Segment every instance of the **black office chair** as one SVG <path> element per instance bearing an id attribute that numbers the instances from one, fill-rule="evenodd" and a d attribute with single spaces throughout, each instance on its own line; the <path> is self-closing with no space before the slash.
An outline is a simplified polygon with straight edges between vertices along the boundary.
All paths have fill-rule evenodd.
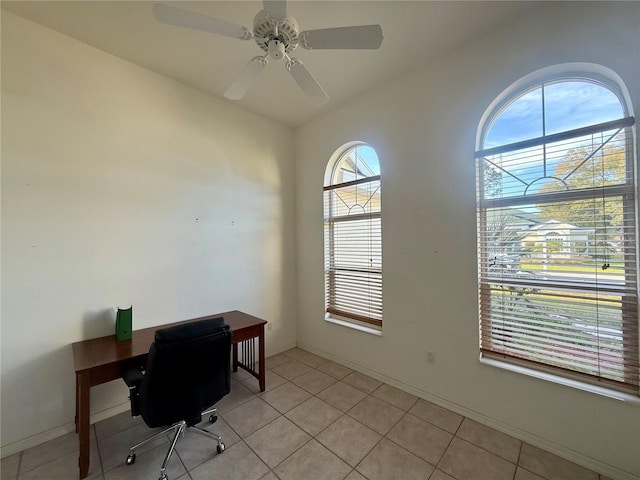
<path id="1" fill-rule="evenodd" d="M 206 410 L 230 392 L 230 364 L 231 330 L 222 317 L 197 321 L 155 331 L 155 340 L 150 348 L 146 364 L 141 368 L 137 366 L 126 370 L 123 375 L 124 382 L 129 386 L 132 416 L 141 415 L 146 425 L 152 428 L 170 426 L 132 447 L 126 461 L 127 465 L 132 465 L 136 459 L 135 449 L 175 429 L 175 434 L 161 467 L 160 480 L 167 480 L 166 468 L 179 436 L 188 428 L 195 432 L 216 440 L 218 453 L 222 453 L 225 447 L 221 437 L 197 426 L 202 420 L 202 415 L 210 414 L 209 421 L 213 423 L 217 419 L 216 408 Z"/>

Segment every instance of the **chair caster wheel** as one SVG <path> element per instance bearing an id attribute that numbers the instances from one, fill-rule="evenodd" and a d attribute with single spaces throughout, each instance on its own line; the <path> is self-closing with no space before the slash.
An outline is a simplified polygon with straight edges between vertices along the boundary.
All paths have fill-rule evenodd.
<path id="1" fill-rule="evenodd" d="M 226 447 L 225 447 L 224 443 L 219 443 L 217 446 L 217 450 L 218 454 L 220 454 L 224 451 Z"/>
<path id="2" fill-rule="evenodd" d="M 161 480 L 168 480 L 168 476 L 166 474 L 162 474 L 160 478 L 158 479 Z"/>
<path id="3" fill-rule="evenodd" d="M 136 458 L 136 454 L 134 453 L 128 455 L 126 461 L 126 465 L 133 465 L 135 462 Z"/>
<path id="4" fill-rule="evenodd" d="M 209 422 L 211 423 L 215 423 L 217 421 L 218 417 L 217 415 L 211 415 L 209 418 Z"/>

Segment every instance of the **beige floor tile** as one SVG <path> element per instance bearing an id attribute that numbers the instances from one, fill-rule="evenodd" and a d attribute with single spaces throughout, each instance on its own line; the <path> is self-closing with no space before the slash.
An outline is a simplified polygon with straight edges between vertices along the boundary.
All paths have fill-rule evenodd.
<path id="1" fill-rule="evenodd" d="M 291 420 L 308 433 L 315 436 L 319 433 L 343 414 L 341 411 L 333 407 L 327 403 L 315 397 L 311 397 L 310 399 L 286 413 L 286 417 Z"/>
<path id="2" fill-rule="evenodd" d="M 284 355 L 288 356 L 293 359 L 297 359 L 310 353 L 305 350 L 301 349 L 297 347 L 294 348 L 283 352 L 283 356 Z"/>
<path id="3" fill-rule="evenodd" d="M 358 472 L 356 471 L 358 470 L 354 470 L 344 479 L 347 480 L 368 480 Z"/>
<path id="4" fill-rule="evenodd" d="M 265 362 L 266 369 L 272 369 L 286 363 L 291 362 L 292 358 L 288 356 L 281 353 L 277 355 L 266 358 L 266 364 Z"/>
<path id="5" fill-rule="evenodd" d="M 340 381 L 317 394 L 317 397 L 338 409 L 344 412 L 350 409 L 364 398 L 366 397 L 366 393 Z"/>
<path id="6" fill-rule="evenodd" d="M 386 437 L 393 441 L 419 457 L 433 465 L 437 465 L 440 459 L 453 438 L 453 435 L 437 427 L 410 414 L 407 414 L 398 422 L 388 434 Z"/>
<path id="7" fill-rule="evenodd" d="M 402 448 L 389 440 L 383 439 L 365 458 L 357 467 L 358 472 L 365 476 L 369 480 L 423 480 L 429 478 L 434 468 L 433 466 Z"/>
<path id="8" fill-rule="evenodd" d="M 231 426 L 240 437 L 245 437 L 272 421 L 280 415 L 276 410 L 260 398 L 256 398 L 231 411 L 225 414 L 223 419 Z"/>
<path id="9" fill-rule="evenodd" d="M 132 417 L 130 410 L 122 413 L 96 423 L 95 426 L 95 434 L 98 439 L 103 439 L 140 424 L 144 423 L 141 416 L 136 417 Z"/>
<path id="10" fill-rule="evenodd" d="M 456 479 L 438 469 L 437 468 L 429 478 L 429 480 L 456 480 Z"/>
<path id="11" fill-rule="evenodd" d="M 383 384 L 379 381 L 358 372 L 353 372 L 342 379 L 344 382 L 369 394 L 373 392 Z"/>
<path id="12" fill-rule="evenodd" d="M 50 462 L 79 449 L 79 444 L 78 435 L 74 433 L 69 433 L 23 451 L 19 474 L 27 472 Z M 92 443 L 95 443 L 95 434 L 91 428 Z"/>
<path id="13" fill-rule="evenodd" d="M 380 399 L 392 405 L 405 411 L 407 411 L 418 401 L 418 397 L 386 384 L 383 384 L 373 392 L 372 396 Z"/>
<path id="14" fill-rule="evenodd" d="M 265 392 L 272 390 L 283 384 L 287 382 L 287 380 L 271 370 L 265 370 Z M 253 393 L 259 395 L 264 393 L 260 391 L 259 381 L 252 377 L 242 383 L 242 385 L 248 389 Z"/>
<path id="15" fill-rule="evenodd" d="M 324 358 L 317 355 L 310 353 L 308 353 L 296 359 L 300 362 L 310 366 L 316 368 L 323 364 L 328 362 L 328 360 Z"/>
<path id="16" fill-rule="evenodd" d="M 253 394 L 258 395 L 262 393 L 260 390 L 259 380 L 253 376 L 249 376 L 249 377 L 238 383 L 247 389 Z M 271 373 L 270 369 L 265 371 Z M 265 379 L 265 388 L 266 386 L 266 378 Z M 233 389 L 233 382 L 232 387 Z M 265 376 L 266 377 L 266 372 Z"/>
<path id="17" fill-rule="evenodd" d="M 316 439 L 350 465 L 354 467 L 363 459 L 380 440 L 382 436 L 349 416 L 342 416 L 318 435 Z"/>
<path id="18" fill-rule="evenodd" d="M 526 470 L 521 467 L 517 467 L 516 473 L 514 479 L 515 480 L 545 480 L 544 478 L 537 475 Z"/>
<path id="19" fill-rule="evenodd" d="M 308 400 L 311 396 L 310 394 L 292 383 L 288 382 L 264 394 L 260 397 L 281 413 L 285 413 Z"/>
<path id="20" fill-rule="evenodd" d="M 239 442 L 228 448 L 220 455 L 214 457 L 189 472 L 192 480 L 210 480 L 216 478 L 227 480 L 258 480 L 270 471 L 268 468 L 250 448 L 243 442 Z"/>
<path id="21" fill-rule="evenodd" d="M 320 392 L 336 382 L 336 379 L 324 373 L 314 369 L 296 378 L 292 382 L 294 383 L 308 392 L 314 395 Z"/>
<path id="22" fill-rule="evenodd" d="M 260 480 L 279 480 L 275 474 L 271 471 L 269 471 L 266 475 L 260 478 Z"/>
<path id="23" fill-rule="evenodd" d="M 231 377 L 232 381 L 243 382 L 243 381 L 253 377 L 251 374 L 242 368 L 237 368 L 239 369 L 235 372 L 231 371 Z"/>
<path id="24" fill-rule="evenodd" d="M 507 460 L 512 463 L 517 463 L 522 442 L 512 437 L 480 424 L 465 417 L 456 435 L 473 444 L 481 447 Z"/>
<path id="25" fill-rule="evenodd" d="M 256 395 L 242 384 L 236 382 L 231 385 L 230 393 L 228 394 L 215 404 L 219 414 L 223 414 L 234 409 L 247 402 L 256 398 Z"/>
<path id="26" fill-rule="evenodd" d="M 57 458 L 47 463 L 30 470 L 25 473 L 21 467 L 20 470 L 19 479 L 32 480 L 40 480 L 44 479 L 51 480 L 65 480 L 77 478 L 78 474 L 78 450 L 72 452 Z M 95 442 L 92 442 L 90 453 L 91 459 L 87 480 L 94 480 L 102 478 L 102 472 L 99 454 Z M 6 477 L 2 476 L 2 480 Z"/>
<path id="27" fill-rule="evenodd" d="M 280 417 L 263 427 L 246 438 L 245 441 L 250 448 L 272 469 L 295 451 L 312 438 L 292 422 L 284 417 Z"/>
<path id="28" fill-rule="evenodd" d="M 192 430 L 187 430 L 182 438 L 179 439 L 176 445 L 176 450 L 186 468 L 190 470 L 207 460 L 217 455 L 217 441 L 199 434 Z M 222 441 L 226 447 L 230 447 L 240 440 L 238 436 L 222 418 L 218 416 L 218 420 L 212 424 L 207 421 L 201 423 L 198 426 L 222 437 Z"/>
<path id="29" fill-rule="evenodd" d="M 281 480 L 300 480 L 304 479 L 323 480 L 343 480 L 351 470 L 351 467 L 315 440 L 311 440 L 273 470 Z"/>
<path id="30" fill-rule="evenodd" d="M 464 417 L 449 410 L 422 399 L 421 399 L 408 411 L 412 414 L 447 431 L 451 433 L 456 433 Z"/>
<path id="31" fill-rule="evenodd" d="M 292 380 L 311 370 L 313 368 L 300 362 L 293 360 L 272 369 L 274 372 L 288 380 Z"/>
<path id="32" fill-rule="evenodd" d="M 342 379 L 354 371 L 349 368 L 334 362 L 329 361 L 316 368 L 321 371 L 337 379 Z"/>
<path id="33" fill-rule="evenodd" d="M 17 477 L 20 460 L 21 453 L 17 453 L 1 459 L 0 464 L 0 479 L 7 480 L 12 480 Z"/>
<path id="34" fill-rule="evenodd" d="M 455 437 L 439 463 L 438 468 L 452 476 L 458 480 L 512 480 L 515 472 L 515 465 L 493 454 L 459 438 Z"/>
<path id="35" fill-rule="evenodd" d="M 549 480 L 599 480 L 598 474 L 543 450 L 525 443 L 524 442 L 519 461 L 519 465 L 525 469 Z"/>
<path id="36" fill-rule="evenodd" d="M 126 465 L 124 461 L 126 456 L 122 458 L 121 462 L 117 467 L 105 472 L 105 480 L 136 480 L 146 478 L 154 479 L 160 477 L 160 470 L 169 446 L 167 442 L 167 445 L 162 445 L 144 453 L 137 453 L 134 465 Z M 178 455 L 174 453 L 169 460 L 166 473 L 170 479 L 177 478 L 186 473 L 186 471 Z M 77 463 L 76 465 L 76 476 L 77 474 Z M 77 478 L 77 476 L 68 478 Z"/>
<path id="37" fill-rule="evenodd" d="M 361 401 L 349 410 L 347 414 L 384 436 L 404 415 L 403 411 L 375 397 L 369 396 Z"/>
<path id="38" fill-rule="evenodd" d="M 119 466 L 123 465 L 130 451 L 130 447 L 140 442 L 163 429 L 150 429 L 143 423 L 111 436 L 100 441 L 99 446 L 103 471 L 106 472 Z M 136 455 L 138 460 L 157 447 L 168 448 L 169 444 L 169 437 L 163 436 L 136 450 Z M 91 465 L 93 465 L 97 457 L 91 455 Z"/>

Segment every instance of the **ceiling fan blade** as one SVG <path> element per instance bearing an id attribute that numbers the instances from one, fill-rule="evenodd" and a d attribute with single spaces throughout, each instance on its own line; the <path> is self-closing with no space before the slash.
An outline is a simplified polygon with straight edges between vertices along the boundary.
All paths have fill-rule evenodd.
<path id="1" fill-rule="evenodd" d="M 266 58 L 258 56 L 252 59 L 243 69 L 232 85 L 225 91 L 224 96 L 232 100 L 239 100 L 244 96 L 251 86 L 254 80 L 267 64 Z"/>
<path id="2" fill-rule="evenodd" d="M 286 0 L 263 0 L 264 9 L 271 17 L 276 18 L 286 18 Z"/>
<path id="3" fill-rule="evenodd" d="M 296 59 L 291 59 L 287 64 L 287 69 L 298 85 L 313 102 L 319 105 L 322 105 L 328 102 L 329 98 L 326 93 L 302 62 Z"/>
<path id="4" fill-rule="evenodd" d="M 300 33 L 300 45 L 306 49 L 376 49 L 380 48 L 383 38 L 382 30 L 380 25 L 365 25 L 361 26 L 339 27 L 306 31 Z"/>
<path id="5" fill-rule="evenodd" d="M 222 35 L 229 37 L 241 39 L 247 39 L 251 38 L 251 33 L 244 27 L 215 18 L 185 10 L 161 4 L 155 4 L 153 8 L 153 13 L 157 20 L 163 23 L 175 26 L 192 29 L 200 31 Z"/>

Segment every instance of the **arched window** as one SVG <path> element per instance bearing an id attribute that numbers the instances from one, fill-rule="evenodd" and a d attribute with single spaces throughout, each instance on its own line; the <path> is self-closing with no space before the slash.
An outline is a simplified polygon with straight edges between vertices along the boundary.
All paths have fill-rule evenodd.
<path id="1" fill-rule="evenodd" d="M 480 345 L 483 361 L 522 371 L 545 373 L 544 378 L 569 378 L 638 396 L 640 380 L 638 329 L 637 232 L 635 221 L 638 205 L 635 195 L 634 121 L 622 83 L 613 72 L 594 67 L 579 71 L 568 66 L 560 74 L 557 69 L 538 72 L 511 87 L 489 108 L 479 128 L 477 162 L 478 257 L 480 322 Z"/>
<path id="2" fill-rule="evenodd" d="M 324 197 L 325 265 L 325 304 L 327 318 L 382 327 L 382 261 L 380 168 L 376 151 L 364 143 L 353 143 L 342 148 L 330 159 L 325 178 Z"/>

